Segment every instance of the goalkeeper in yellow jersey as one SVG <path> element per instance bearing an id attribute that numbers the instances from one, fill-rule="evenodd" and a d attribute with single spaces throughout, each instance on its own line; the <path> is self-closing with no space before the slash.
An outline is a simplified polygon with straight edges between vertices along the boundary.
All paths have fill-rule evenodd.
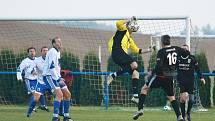
<path id="1" fill-rule="evenodd" d="M 138 86 L 139 74 L 138 69 L 137 71 L 138 66 L 137 62 L 130 56 L 128 54 L 128 49 L 130 48 L 133 53 L 140 53 L 138 54 L 144 53 L 150 51 L 150 50 L 143 52 L 142 49 L 138 48 L 133 39 L 131 35 L 133 32 L 137 32 L 139 28 L 139 26 L 135 17 L 133 17 L 129 20 L 120 20 L 116 22 L 117 31 L 116 32 L 109 41 L 108 44 L 108 49 L 114 62 L 121 67 L 121 69 L 114 73 L 111 73 L 108 77 L 107 81 L 108 85 L 112 82 L 115 77 L 127 72 L 131 75 L 132 75 L 132 85 L 133 93 L 132 102 L 137 102 L 138 98 Z"/>

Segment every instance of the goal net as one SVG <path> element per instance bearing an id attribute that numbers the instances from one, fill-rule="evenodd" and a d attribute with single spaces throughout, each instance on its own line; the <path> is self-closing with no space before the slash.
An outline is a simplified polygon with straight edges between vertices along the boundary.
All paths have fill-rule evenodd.
<path id="1" fill-rule="evenodd" d="M 131 77 L 127 75 L 117 78 L 108 88 L 104 83 L 108 74 L 115 71 L 120 68 L 115 64 L 114 64 L 108 52 L 107 45 L 108 41 L 116 31 L 115 24 L 118 19 L 70 19 L 48 20 L 40 19 L 42 20 L 1 20 L 0 23 L 0 97 L 0 104 L 20 104 L 28 102 L 28 96 L 24 82 L 20 82 L 16 80 L 16 67 L 20 64 L 21 60 L 28 56 L 26 49 L 31 46 L 36 47 L 37 51 L 37 56 L 40 56 L 40 48 L 43 46 L 47 46 L 51 48 L 50 38 L 57 36 L 61 37 L 63 44 L 61 65 L 63 69 L 70 70 L 74 80 L 71 89 L 74 104 L 81 105 L 96 105 L 98 106 L 108 104 L 111 106 L 117 105 L 118 106 L 135 106 L 130 102 L 131 90 Z M 187 43 L 190 47 L 190 43 L 195 42 L 195 41 L 190 40 L 190 19 L 185 17 L 177 17 L 175 18 L 138 18 L 140 27 L 139 31 L 133 34 L 134 42 L 141 48 L 146 49 L 150 46 L 155 45 L 159 49 L 159 44 L 160 36 L 164 34 L 169 34 L 172 38 L 172 44 L 179 46 L 182 44 Z M 145 77 L 145 73 L 147 69 L 152 67 L 155 63 L 156 52 L 152 52 L 144 55 L 132 55 L 139 65 L 139 71 L 141 72 L 141 76 L 139 88 L 144 84 L 147 79 Z M 160 91 L 160 89 L 156 89 L 150 93 L 150 94 L 147 98 L 146 106 L 163 106 L 166 102 L 166 98 L 164 92 Z M 191 44 L 191 52 L 193 49 L 193 44 Z"/>

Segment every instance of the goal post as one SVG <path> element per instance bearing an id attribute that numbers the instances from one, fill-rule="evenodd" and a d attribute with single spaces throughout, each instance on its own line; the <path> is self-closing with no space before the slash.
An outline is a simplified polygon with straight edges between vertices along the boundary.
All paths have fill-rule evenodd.
<path id="1" fill-rule="evenodd" d="M 15 72 L 22 59 L 26 57 L 26 49 L 31 46 L 37 47 L 37 56 L 41 55 L 39 50 L 43 46 L 51 47 L 51 43 L 49 39 L 59 35 L 62 39 L 63 43 L 62 55 L 63 61 L 63 69 L 67 69 L 72 71 L 71 74 L 74 75 L 74 83 L 72 91 L 74 95 L 75 103 L 82 105 L 106 105 L 106 107 L 111 106 L 135 106 L 130 102 L 131 90 L 131 77 L 127 75 L 118 78 L 108 87 L 106 84 L 104 87 L 105 77 L 111 72 L 115 71 L 120 68 L 113 63 L 108 52 L 107 47 L 108 40 L 113 36 L 116 31 L 115 24 L 117 20 L 125 19 L 129 19 L 129 17 L 121 17 L 117 18 L 114 17 L 110 18 L 58 18 L 54 19 L 47 18 L 39 19 L 35 18 L 29 19 L 0 19 L 0 68 L 1 66 L 0 75 L 0 82 L 4 87 L 0 85 L 0 104 L 4 104 L 8 102 L 7 104 L 14 104 L 26 102 L 27 95 L 24 88 L 24 84 L 16 81 Z M 162 35 L 167 34 L 172 37 L 172 44 L 179 46 L 185 43 L 189 46 L 191 42 L 190 17 L 137 17 L 140 28 L 138 32 L 132 35 L 138 47 L 145 49 L 155 44 L 159 46 L 159 37 Z M 140 86 L 145 83 L 145 71 L 149 64 L 150 57 L 151 54 L 139 55 L 141 56 L 132 55 L 140 67 L 141 81 Z M 147 105 L 152 106 L 161 106 L 157 102 L 164 100 L 158 97 L 159 93 L 153 91 L 153 95 L 150 95 L 148 100 Z M 156 102 L 152 104 L 148 102 Z M 189 48 L 192 50 L 192 46 Z"/>

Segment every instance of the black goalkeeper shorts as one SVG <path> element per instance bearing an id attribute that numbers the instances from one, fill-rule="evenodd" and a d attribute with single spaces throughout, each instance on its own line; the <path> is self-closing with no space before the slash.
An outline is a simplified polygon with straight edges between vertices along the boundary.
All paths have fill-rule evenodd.
<path id="1" fill-rule="evenodd" d="M 173 77 L 161 77 L 154 75 L 150 77 L 148 82 L 145 84 L 152 89 L 153 88 L 157 88 L 161 87 L 165 92 L 167 95 L 168 96 L 174 96 L 174 88 L 173 81 Z"/>
<path id="2" fill-rule="evenodd" d="M 131 58 L 133 57 L 130 56 L 122 50 L 118 50 L 120 51 L 113 51 L 112 54 L 112 58 L 115 63 L 121 67 L 124 71 L 130 73 L 128 74 L 132 74 L 133 70 L 132 72 L 131 64 L 132 62 L 136 62 Z"/>

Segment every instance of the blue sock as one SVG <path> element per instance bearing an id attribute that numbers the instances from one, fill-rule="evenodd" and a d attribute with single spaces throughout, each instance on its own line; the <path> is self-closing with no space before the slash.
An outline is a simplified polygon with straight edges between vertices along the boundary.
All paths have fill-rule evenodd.
<path id="1" fill-rule="evenodd" d="M 45 107 L 46 106 L 45 97 L 44 95 L 41 95 L 39 100 L 41 104 L 42 107 Z"/>
<path id="2" fill-rule="evenodd" d="M 29 106 L 27 114 L 30 115 L 31 115 L 32 112 L 36 105 L 36 100 L 35 102 L 34 97 L 33 95 L 30 99 Z"/>
<path id="3" fill-rule="evenodd" d="M 62 117 L 64 114 L 64 101 L 61 101 L 59 111 L 59 113 Z"/>
<path id="4" fill-rule="evenodd" d="M 54 101 L 54 112 L 53 117 L 58 117 L 59 110 L 60 106 L 60 102 L 58 101 Z"/>
<path id="5" fill-rule="evenodd" d="M 65 117 L 69 117 L 69 113 L 70 105 L 70 100 L 66 100 L 62 101 L 64 102 L 64 115 Z"/>

